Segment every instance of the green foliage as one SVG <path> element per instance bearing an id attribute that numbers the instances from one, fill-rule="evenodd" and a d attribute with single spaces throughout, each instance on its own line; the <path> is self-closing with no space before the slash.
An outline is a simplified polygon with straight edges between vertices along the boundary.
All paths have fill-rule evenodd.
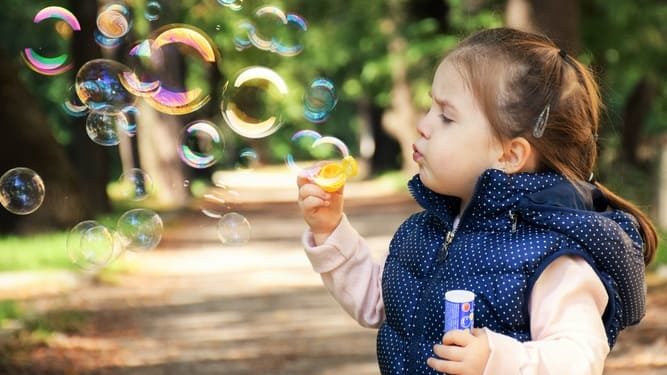
<path id="1" fill-rule="evenodd" d="M 16 302 L 11 300 L 0 301 L 0 328 L 2 328 L 4 321 L 18 319 L 22 314 L 21 310 Z"/>
<path id="2" fill-rule="evenodd" d="M 76 269 L 69 258 L 66 249 L 66 233 L 61 232 L 56 233 L 40 234 L 27 237 L 25 236 L 12 236 L 0 237 L 0 272 L 5 271 L 28 270 L 55 269 Z"/>

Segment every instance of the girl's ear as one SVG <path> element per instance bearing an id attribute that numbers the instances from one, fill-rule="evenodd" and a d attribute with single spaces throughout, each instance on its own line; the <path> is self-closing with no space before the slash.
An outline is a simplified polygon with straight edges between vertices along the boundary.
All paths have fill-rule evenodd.
<path id="1" fill-rule="evenodd" d="M 502 170 L 508 174 L 523 172 L 531 172 L 536 170 L 537 164 L 537 155 L 531 144 L 523 137 L 516 137 L 504 143 L 503 153 L 499 161 Z"/>

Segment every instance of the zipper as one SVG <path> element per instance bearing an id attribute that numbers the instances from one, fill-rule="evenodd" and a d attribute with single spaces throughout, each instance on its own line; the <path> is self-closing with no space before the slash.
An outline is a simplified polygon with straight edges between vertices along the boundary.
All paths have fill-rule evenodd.
<path id="1" fill-rule="evenodd" d="M 511 233 L 515 233 L 517 229 L 518 219 L 518 214 L 512 210 L 509 211 L 509 215 L 511 222 Z"/>
<path id="2" fill-rule="evenodd" d="M 438 254 L 437 260 L 439 263 L 443 262 L 446 258 L 448 254 L 448 250 L 449 246 L 453 240 L 455 235 L 456 229 L 452 229 L 454 230 L 447 231 L 445 235 L 445 239 L 443 245 L 440 250 Z"/>

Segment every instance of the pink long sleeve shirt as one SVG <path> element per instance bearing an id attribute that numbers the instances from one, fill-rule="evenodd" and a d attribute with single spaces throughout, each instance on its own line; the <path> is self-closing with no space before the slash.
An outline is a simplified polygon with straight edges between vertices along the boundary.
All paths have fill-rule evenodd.
<path id="1" fill-rule="evenodd" d="M 542 273 L 532 289 L 529 305 L 530 323 L 532 341 L 522 343 L 510 337 L 486 329 L 490 353 L 483 375 L 505 375 L 509 374 L 532 375 L 562 374 L 575 375 L 589 375 L 602 374 L 606 357 L 610 351 L 601 317 L 608 302 L 608 296 L 602 283 L 587 262 L 580 258 L 571 256 L 562 256 L 550 264 Z M 316 245 L 311 232 L 306 230 L 302 238 L 305 250 L 315 272 L 320 274 L 325 286 L 346 312 L 364 327 L 378 328 L 385 319 L 381 283 L 384 261 L 377 262 L 372 259 L 369 248 L 364 240 L 350 224 L 344 215 L 341 222 L 323 244 Z"/>

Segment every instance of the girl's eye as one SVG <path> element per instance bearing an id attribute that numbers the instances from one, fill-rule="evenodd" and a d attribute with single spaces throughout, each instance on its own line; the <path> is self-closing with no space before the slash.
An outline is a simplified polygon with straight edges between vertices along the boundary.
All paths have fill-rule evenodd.
<path id="1" fill-rule="evenodd" d="M 453 120 L 450 119 L 443 114 L 440 114 L 439 116 L 444 123 L 448 124 L 452 122 Z"/>

